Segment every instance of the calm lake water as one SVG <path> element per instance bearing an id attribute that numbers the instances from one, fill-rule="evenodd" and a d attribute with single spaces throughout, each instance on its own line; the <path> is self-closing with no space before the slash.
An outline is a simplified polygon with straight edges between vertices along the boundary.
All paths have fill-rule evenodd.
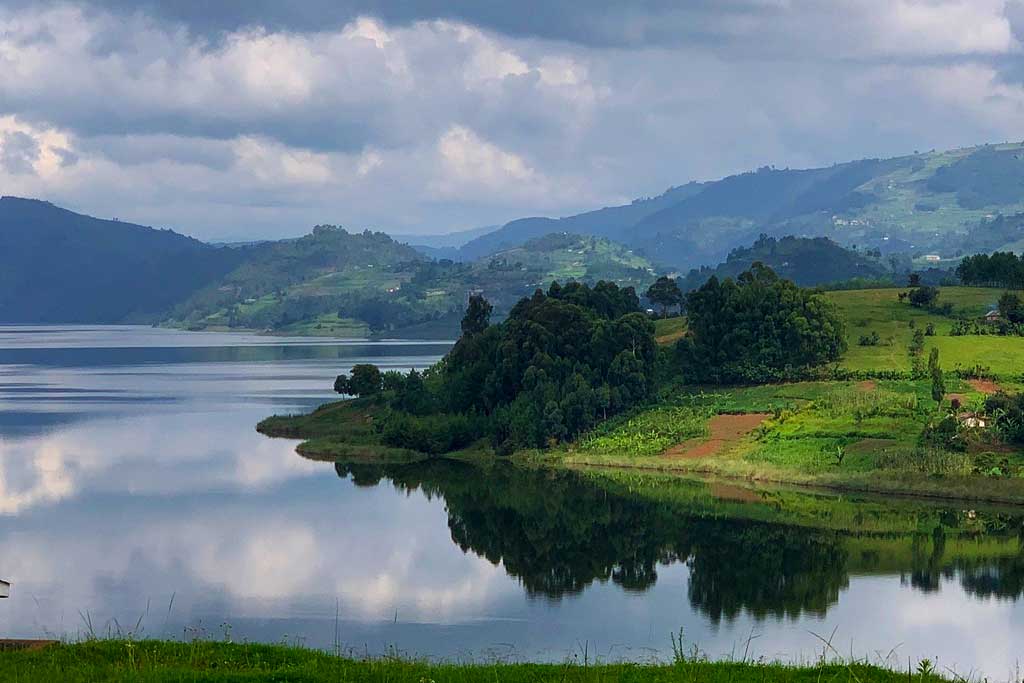
<path id="1" fill-rule="evenodd" d="M 1019 512 L 746 489 L 722 483 L 666 482 L 636 475 L 590 476 L 440 462 L 384 468 L 307 461 L 294 453 L 295 442 L 264 438 L 253 427 L 268 414 L 305 411 L 331 398 L 332 378 L 358 361 L 402 369 L 426 367 L 447 350 L 447 344 L 281 339 L 119 327 L 0 327 L 0 577 L 13 581 L 13 598 L 0 603 L 0 636 L 70 636 L 136 631 L 152 637 L 202 637 L 297 642 L 330 649 L 336 641 L 359 652 L 399 652 L 445 658 L 562 660 L 570 656 L 641 660 L 671 656 L 670 634 L 679 632 L 710 656 L 814 659 L 828 637 L 837 651 L 899 666 L 928 656 L 957 671 L 1007 679 L 1024 653 L 1024 523 Z"/>

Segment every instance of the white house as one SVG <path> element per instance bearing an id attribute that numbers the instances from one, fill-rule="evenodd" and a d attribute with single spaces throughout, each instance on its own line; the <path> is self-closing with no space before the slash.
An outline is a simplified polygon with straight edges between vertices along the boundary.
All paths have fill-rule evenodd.
<path id="1" fill-rule="evenodd" d="M 926 262 L 941 262 L 941 256 L 937 254 L 928 254 L 923 257 Z"/>
<path id="2" fill-rule="evenodd" d="M 10 583 L 4 580 L 0 580 L 0 598 L 8 598 L 10 594 Z"/>

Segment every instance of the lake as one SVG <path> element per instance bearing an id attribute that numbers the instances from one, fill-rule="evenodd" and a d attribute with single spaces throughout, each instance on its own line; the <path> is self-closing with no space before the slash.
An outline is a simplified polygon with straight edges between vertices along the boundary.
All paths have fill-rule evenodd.
<path id="1" fill-rule="evenodd" d="M 12 599 L 0 602 L 0 636 L 13 637 L 114 635 L 283 641 L 315 647 L 464 659 L 564 660 L 569 658 L 646 660 L 671 657 L 673 633 L 711 657 L 817 658 L 828 639 L 837 652 L 900 666 L 927 656 L 956 671 L 1007 679 L 1024 651 L 1024 518 L 1019 510 L 841 496 L 608 472 L 583 474 L 441 461 L 386 467 L 308 461 L 294 453 L 295 441 L 263 438 L 253 428 L 267 414 L 305 411 L 331 398 L 332 379 L 358 361 L 396 369 L 425 368 L 447 351 L 446 343 L 278 338 L 104 326 L 0 326 L 0 577 L 12 581 Z"/>

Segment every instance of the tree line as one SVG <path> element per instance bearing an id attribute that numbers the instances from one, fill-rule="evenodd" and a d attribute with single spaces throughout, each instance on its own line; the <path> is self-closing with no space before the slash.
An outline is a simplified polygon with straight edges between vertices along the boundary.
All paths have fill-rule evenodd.
<path id="1" fill-rule="evenodd" d="M 833 306 L 818 294 L 778 277 L 770 268 L 757 264 L 735 280 L 711 278 L 703 287 L 685 296 L 689 330 L 674 348 L 658 349 L 651 318 L 641 311 L 636 291 L 603 281 L 591 287 L 582 283 L 555 284 L 519 301 L 504 322 L 491 324 L 492 305 L 480 296 L 471 297 L 462 321 L 462 336 L 441 362 L 422 373 L 381 372 L 373 366 L 361 365 L 336 380 L 335 390 L 351 396 L 378 396 L 392 408 L 380 429 L 385 444 L 430 453 L 442 453 L 463 448 L 486 436 L 500 454 L 572 441 L 604 419 L 646 403 L 660 384 L 681 378 L 685 382 L 742 383 L 779 381 L 800 376 L 810 368 L 836 360 L 846 347 L 843 325 Z M 677 295 L 666 287 L 665 297 Z"/>
<path id="2" fill-rule="evenodd" d="M 963 284 L 968 285 L 1017 289 L 1024 288 L 1024 260 L 1011 252 L 996 252 L 992 254 L 979 254 L 965 257 L 957 267 L 957 274 Z"/>

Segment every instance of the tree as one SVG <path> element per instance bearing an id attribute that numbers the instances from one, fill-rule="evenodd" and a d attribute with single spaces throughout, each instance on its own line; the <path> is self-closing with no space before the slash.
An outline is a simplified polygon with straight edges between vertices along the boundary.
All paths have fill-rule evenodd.
<path id="1" fill-rule="evenodd" d="M 347 394 L 360 397 L 367 396 L 371 396 L 379 393 L 382 387 L 382 376 L 377 366 L 370 364 L 358 364 L 353 366 L 350 377 L 347 378 L 346 384 Z"/>
<path id="2" fill-rule="evenodd" d="M 931 393 L 932 397 L 937 403 L 941 403 L 946 392 L 943 373 L 939 365 L 939 353 L 938 348 L 933 347 L 930 352 L 928 365 L 931 378 Z"/>
<path id="3" fill-rule="evenodd" d="M 687 294 L 688 335 L 679 341 L 675 350 L 687 381 L 726 383 L 777 381 L 800 374 L 804 370 L 836 360 L 846 348 L 844 325 L 833 305 L 818 294 L 779 277 L 769 268 L 759 262 L 735 280 L 728 278 L 721 282 L 714 275 L 703 286 Z"/>
<path id="4" fill-rule="evenodd" d="M 911 272 L 908 276 L 908 286 L 912 288 L 920 287 L 921 283 L 921 279 L 920 274 Z"/>
<path id="5" fill-rule="evenodd" d="M 351 395 L 349 388 L 349 380 L 348 376 L 344 374 L 341 374 L 336 377 L 333 388 L 336 393 L 342 394 Z"/>
<path id="6" fill-rule="evenodd" d="M 1024 310 L 1022 307 L 1020 298 L 1015 294 L 1009 292 L 1005 292 L 998 301 L 998 308 L 1000 316 L 1012 323 L 1017 323 L 1024 322 Z"/>
<path id="7" fill-rule="evenodd" d="M 482 333 L 489 325 L 490 317 L 493 311 L 493 306 L 481 295 L 474 295 L 469 298 L 467 309 L 461 323 L 461 329 L 464 336 L 470 337 Z"/>
<path id="8" fill-rule="evenodd" d="M 918 308 L 927 308 L 934 305 L 939 295 L 939 289 L 931 286 L 922 286 L 912 290 L 909 294 L 909 300 L 911 305 Z"/>
<path id="9" fill-rule="evenodd" d="M 665 276 L 661 276 L 646 290 L 646 297 L 654 304 L 661 306 L 661 316 L 666 318 L 668 309 L 673 306 L 680 305 L 683 300 L 683 294 L 680 289 L 676 280 Z"/>

